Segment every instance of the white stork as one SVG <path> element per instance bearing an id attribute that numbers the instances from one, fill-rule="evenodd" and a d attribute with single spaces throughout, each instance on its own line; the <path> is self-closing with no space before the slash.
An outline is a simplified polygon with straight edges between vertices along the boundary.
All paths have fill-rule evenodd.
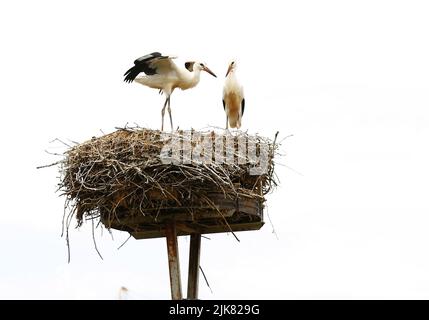
<path id="1" fill-rule="evenodd" d="M 163 130 L 165 109 L 168 103 L 168 110 L 170 118 L 171 129 L 173 130 L 173 125 L 170 104 L 170 97 L 175 88 L 179 88 L 183 90 L 195 87 L 199 83 L 201 70 L 205 71 L 215 77 L 217 76 L 207 67 L 202 63 L 193 61 L 185 63 L 185 68 L 180 68 L 172 61 L 176 57 L 164 56 L 158 52 L 153 53 L 140 57 L 134 61 L 134 66 L 129 69 L 124 75 L 125 77 L 124 81 L 129 83 L 134 81 L 149 87 L 157 89 L 166 94 L 166 98 L 162 110 L 162 123 L 161 130 Z"/>
<path id="2" fill-rule="evenodd" d="M 243 88 L 238 81 L 235 75 L 236 66 L 236 62 L 232 61 L 229 65 L 226 75 L 226 78 L 223 91 L 223 106 L 226 113 L 226 129 L 228 129 L 228 123 L 231 128 L 235 128 L 239 129 L 241 126 L 241 120 L 244 112 L 245 106 L 245 100 L 243 90 Z"/>

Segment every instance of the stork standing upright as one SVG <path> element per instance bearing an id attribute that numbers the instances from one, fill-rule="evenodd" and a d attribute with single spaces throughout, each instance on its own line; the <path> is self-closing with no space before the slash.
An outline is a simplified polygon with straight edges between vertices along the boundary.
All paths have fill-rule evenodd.
<path id="1" fill-rule="evenodd" d="M 229 64 L 229 66 L 226 74 L 226 78 L 223 91 L 223 106 L 226 113 L 226 129 L 228 129 L 228 123 L 231 128 L 235 128 L 239 129 L 241 126 L 241 120 L 244 112 L 245 106 L 245 100 L 243 90 L 243 88 L 238 81 L 235 74 L 236 66 L 236 62 L 234 61 Z"/>
<path id="2" fill-rule="evenodd" d="M 153 53 L 140 57 L 134 61 L 134 66 L 129 69 L 124 75 L 125 77 L 124 81 L 129 83 L 134 81 L 143 85 L 153 88 L 158 89 L 166 95 L 166 98 L 162 110 L 162 123 L 161 130 L 163 130 L 165 109 L 168 106 L 171 128 L 173 131 L 173 124 L 170 103 L 170 97 L 175 88 L 179 88 L 183 90 L 189 89 L 194 87 L 199 83 L 201 70 L 205 71 L 215 77 L 217 76 L 207 67 L 202 63 L 194 61 L 186 62 L 183 69 L 178 67 L 173 61 L 175 57 L 165 56 L 158 52 Z"/>

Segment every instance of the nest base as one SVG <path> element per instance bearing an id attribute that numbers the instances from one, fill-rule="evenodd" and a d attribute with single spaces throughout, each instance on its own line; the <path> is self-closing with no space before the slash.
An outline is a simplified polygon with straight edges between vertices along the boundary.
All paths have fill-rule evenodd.
<path id="1" fill-rule="evenodd" d="M 115 216 L 110 219 L 105 218 L 101 221 L 106 227 L 129 232 L 135 239 L 144 239 L 166 237 L 166 226 L 174 222 L 176 226 L 178 236 L 190 235 L 195 233 L 204 234 L 241 231 L 258 230 L 264 225 L 263 218 L 263 204 L 260 199 L 246 198 L 238 198 L 235 200 L 225 198 L 223 194 L 211 194 L 210 201 L 214 204 L 215 208 L 201 205 L 197 205 L 192 207 L 165 207 L 157 210 L 157 214 L 143 215 L 144 214 L 130 216 L 125 213 L 122 217 Z"/>

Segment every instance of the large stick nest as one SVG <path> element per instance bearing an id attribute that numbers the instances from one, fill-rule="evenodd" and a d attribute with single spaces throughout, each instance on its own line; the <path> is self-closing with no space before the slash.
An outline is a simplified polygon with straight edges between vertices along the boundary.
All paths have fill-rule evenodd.
<path id="1" fill-rule="evenodd" d="M 75 215 L 79 226 L 84 219 L 100 218 L 106 221 L 111 221 L 113 217 L 141 215 L 155 215 L 159 213 L 159 209 L 167 206 L 190 207 L 196 202 L 212 205 L 209 195 L 213 193 L 222 193 L 226 198 L 233 199 L 245 197 L 264 200 L 264 196 L 276 185 L 273 159 L 277 149 L 276 142 L 263 137 L 249 135 L 243 132 L 225 133 L 186 131 L 178 131 L 171 133 L 139 128 L 123 128 L 109 134 L 88 141 L 70 148 L 60 163 L 61 176 L 60 189 L 66 196 L 66 207 L 70 208 L 69 217 Z M 251 169 L 258 167 L 258 161 L 251 158 L 249 154 L 241 152 L 239 145 L 243 146 L 243 141 L 245 146 L 256 146 L 256 155 L 260 158 L 263 148 L 268 151 L 266 159 L 267 163 L 266 170 L 258 174 L 251 174 Z M 213 149 L 213 153 L 207 158 L 200 157 L 206 149 L 199 149 L 199 142 L 205 138 Z M 165 163 L 165 156 L 170 156 L 177 152 L 181 157 L 172 163 Z M 217 150 L 225 158 L 229 153 L 230 161 L 213 161 Z M 225 145 L 227 135 L 232 143 Z M 165 147 L 172 145 L 172 150 Z"/>

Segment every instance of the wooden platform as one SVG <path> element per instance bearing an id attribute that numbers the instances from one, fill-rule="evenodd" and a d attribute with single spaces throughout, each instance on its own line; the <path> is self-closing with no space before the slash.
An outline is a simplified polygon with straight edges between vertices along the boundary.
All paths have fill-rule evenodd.
<path id="1" fill-rule="evenodd" d="M 166 237 L 166 225 L 175 222 L 178 237 L 197 233 L 202 234 L 256 230 L 260 229 L 264 225 L 263 216 L 263 200 L 251 198 L 242 197 L 235 199 L 226 199 L 223 194 L 210 194 L 211 207 L 197 202 L 195 204 L 185 207 L 166 206 L 161 208 L 147 208 L 143 210 L 144 214 L 130 216 L 123 212 L 109 219 L 102 219 L 103 224 L 107 227 L 128 232 L 136 239 L 142 239 Z"/>

